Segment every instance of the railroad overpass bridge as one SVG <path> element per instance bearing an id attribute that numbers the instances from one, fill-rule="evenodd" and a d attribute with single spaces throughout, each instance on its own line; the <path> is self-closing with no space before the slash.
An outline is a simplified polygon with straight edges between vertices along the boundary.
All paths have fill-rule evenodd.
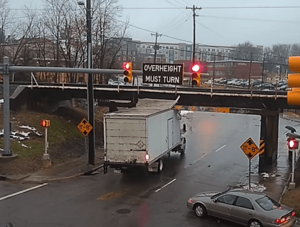
<path id="1" fill-rule="evenodd" d="M 298 106 L 290 106 L 287 102 L 287 93 L 284 91 L 264 91 L 256 90 L 234 89 L 193 88 L 181 86 L 179 87 L 161 87 L 139 86 L 96 85 L 94 85 L 94 98 L 101 101 L 104 106 L 117 107 L 128 107 L 135 106 L 139 99 L 147 98 L 154 99 L 163 99 L 174 100 L 180 95 L 177 105 L 190 106 L 227 107 L 232 107 L 236 108 L 261 110 L 261 112 L 277 111 L 284 109 L 298 109 Z M 30 98 L 28 105 L 34 105 L 34 102 L 54 102 L 76 98 L 86 98 L 87 94 L 87 86 L 84 84 L 67 84 L 41 83 L 38 85 L 23 84 L 18 86 L 11 98 L 11 109 L 17 109 L 22 100 L 26 100 Z"/>
<path id="2" fill-rule="evenodd" d="M 94 85 L 94 98 L 98 100 L 98 105 L 103 106 L 108 106 L 112 111 L 119 107 L 132 107 L 136 105 L 139 99 L 147 98 L 154 99 L 164 99 L 173 100 L 178 99 L 177 105 L 184 106 L 190 106 L 213 107 L 225 107 L 229 109 L 231 113 L 250 114 L 261 115 L 259 172 L 265 171 L 277 161 L 279 113 L 286 109 L 299 109 L 299 107 L 288 105 L 286 92 L 282 91 L 266 91 L 233 89 L 224 89 L 179 87 L 128 86 L 106 85 Z M 59 102 L 63 100 L 68 100 L 81 98 L 86 100 L 87 94 L 87 86 L 84 84 L 43 84 L 35 85 L 23 84 L 18 87 L 10 98 L 11 109 L 16 110 L 24 105 L 34 108 L 41 106 L 48 106 Z"/>
<path id="3" fill-rule="evenodd" d="M 147 98 L 156 99 L 164 99 L 175 100 L 179 97 L 177 104 L 185 106 L 224 107 L 230 107 L 231 112 L 237 112 L 247 114 L 254 114 L 261 115 L 261 122 L 260 139 L 262 143 L 260 155 L 260 171 L 265 171 L 265 166 L 270 166 L 277 161 L 278 135 L 278 131 L 279 113 L 284 109 L 299 109 L 299 107 L 293 106 L 288 106 L 287 101 L 286 92 L 272 91 L 239 90 L 235 89 L 228 90 L 208 88 L 195 88 L 179 86 L 173 87 L 127 86 L 105 85 L 93 85 L 94 98 L 99 100 L 98 104 L 104 106 L 109 106 L 112 110 L 119 106 L 127 107 L 131 107 L 135 106 L 139 99 Z M 54 104 L 63 100 L 69 100 L 73 98 L 87 98 L 87 88 L 93 83 L 83 84 L 38 84 L 32 85 L 26 84 L 20 85 L 10 97 L 8 93 L 9 75 L 12 72 L 50 72 L 73 73 L 104 74 L 122 74 L 124 70 L 110 69 L 93 69 L 50 67 L 10 66 L 8 63 L 8 58 L 3 58 L 4 65 L 0 67 L 0 73 L 2 72 L 4 80 L 3 84 L 4 88 L 4 127 L 5 131 L 9 131 L 9 108 L 16 110 L 23 106 L 34 108 L 44 104 Z M 9 148 L 9 134 L 4 132 L 4 152 L 8 154 Z M 141 75 L 141 71 L 137 70 L 133 70 L 133 75 Z M 185 77 L 191 76 L 191 73 L 184 73 Z M 9 102 L 5 102 L 8 98 Z"/>

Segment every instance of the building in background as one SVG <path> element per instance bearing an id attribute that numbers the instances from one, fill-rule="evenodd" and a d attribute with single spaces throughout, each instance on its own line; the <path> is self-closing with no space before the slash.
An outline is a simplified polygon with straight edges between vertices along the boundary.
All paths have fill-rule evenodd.
<path id="1" fill-rule="evenodd" d="M 261 78 L 262 68 L 262 62 L 254 61 L 230 60 L 224 60 L 220 61 L 209 61 L 207 62 L 207 66 L 208 72 L 210 76 L 216 79 L 219 78 L 230 78 L 247 79 L 251 78 L 252 79 L 259 79 Z"/>
<path id="2" fill-rule="evenodd" d="M 125 61 L 132 61 L 135 69 L 140 69 L 143 62 L 153 63 L 155 56 L 154 42 L 145 42 L 134 40 L 131 38 L 123 38 L 121 48 L 118 53 L 118 57 L 117 60 L 121 62 L 118 65 Z M 172 64 L 179 61 L 192 61 L 193 55 L 193 45 L 184 43 L 156 43 L 159 47 L 156 53 L 155 63 L 167 63 Z M 195 44 L 195 61 L 201 61 L 227 60 L 231 60 L 233 51 L 235 51 L 235 47 L 225 46 L 212 46 Z M 119 41 L 119 39 L 115 37 L 114 41 Z"/>

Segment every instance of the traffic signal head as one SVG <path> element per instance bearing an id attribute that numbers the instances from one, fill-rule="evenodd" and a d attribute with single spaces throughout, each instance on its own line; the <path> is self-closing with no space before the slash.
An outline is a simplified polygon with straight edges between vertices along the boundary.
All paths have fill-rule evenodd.
<path id="1" fill-rule="evenodd" d="M 130 62 L 124 62 L 123 64 L 124 76 L 125 74 L 124 82 L 127 83 L 132 83 L 132 63 Z"/>
<path id="2" fill-rule="evenodd" d="M 289 74 L 288 77 L 288 86 L 293 89 L 292 90 L 287 92 L 287 101 L 289 105 L 300 105 L 300 56 L 291 56 L 293 57 L 289 57 L 289 70 L 290 70 L 296 73 L 297 74 Z"/>
<path id="3" fill-rule="evenodd" d="M 199 63 L 194 63 L 196 64 L 193 64 L 191 68 L 192 74 L 192 85 L 197 86 L 199 87 L 201 83 L 201 78 L 200 80 L 201 74 L 200 75 L 201 71 L 201 67 Z"/>
<path id="4" fill-rule="evenodd" d="M 299 141 L 295 139 L 291 138 L 289 139 L 288 140 L 288 149 L 298 149 Z"/>
<path id="5" fill-rule="evenodd" d="M 46 128 L 50 127 L 50 120 L 42 120 L 40 123 L 42 127 L 46 127 Z"/>

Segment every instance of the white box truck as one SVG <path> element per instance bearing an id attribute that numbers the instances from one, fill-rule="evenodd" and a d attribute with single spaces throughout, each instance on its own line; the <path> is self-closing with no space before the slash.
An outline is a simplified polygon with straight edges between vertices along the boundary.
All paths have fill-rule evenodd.
<path id="1" fill-rule="evenodd" d="M 179 112 L 173 108 L 177 101 L 159 100 L 147 100 L 139 100 L 137 106 L 133 108 L 124 109 L 116 112 L 110 113 L 104 115 L 104 148 L 105 152 L 104 161 L 104 173 L 107 172 L 108 167 L 113 168 L 118 172 L 126 172 L 143 168 L 145 171 L 154 172 L 158 172 L 162 171 L 163 167 L 162 157 L 167 154 L 170 155 L 170 151 L 184 153 L 186 140 L 183 136 L 184 131 L 180 129 L 180 121 L 181 117 Z"/>

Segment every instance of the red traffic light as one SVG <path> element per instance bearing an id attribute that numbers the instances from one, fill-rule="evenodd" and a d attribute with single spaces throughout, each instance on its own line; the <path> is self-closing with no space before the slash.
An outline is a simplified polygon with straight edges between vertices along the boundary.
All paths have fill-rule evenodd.
<path id="1" fill-rule="evenodd" d="M 50 127 L 50 120 L 42 120 L 40 123 L 41 126 L 44 127 Z"/>
<path id="2" fill-rule="evenodd" d="M 197 64 L 193 64 L 191 68 L 191 71 L 196 73 L 200 72 L 201 68 L 200 64 L 196 63 Z"/>
<path id="3" fill-rule="evenodd" d="M 130 70 L 130 63 L 128 62 L 124 62 L 123 65 L 123 69 L 126 70 Z"/>
<path id="4" fill-rule="evenodd" d="M 124 62 L 123 65 L 124 72 L 122 73 L 125 75 L 124 82 L 127 83 L 132 83 L 133 80 L 132 75 L 132 63 L 130 62 Z"/>
<path id="5" fill-rule="evenodd" d="M 299 142 L 295 139 L 289 139 L 288 142 L 288 148 L 291 149 L 297 149 L 298 148 L 298 144 Z"/>

